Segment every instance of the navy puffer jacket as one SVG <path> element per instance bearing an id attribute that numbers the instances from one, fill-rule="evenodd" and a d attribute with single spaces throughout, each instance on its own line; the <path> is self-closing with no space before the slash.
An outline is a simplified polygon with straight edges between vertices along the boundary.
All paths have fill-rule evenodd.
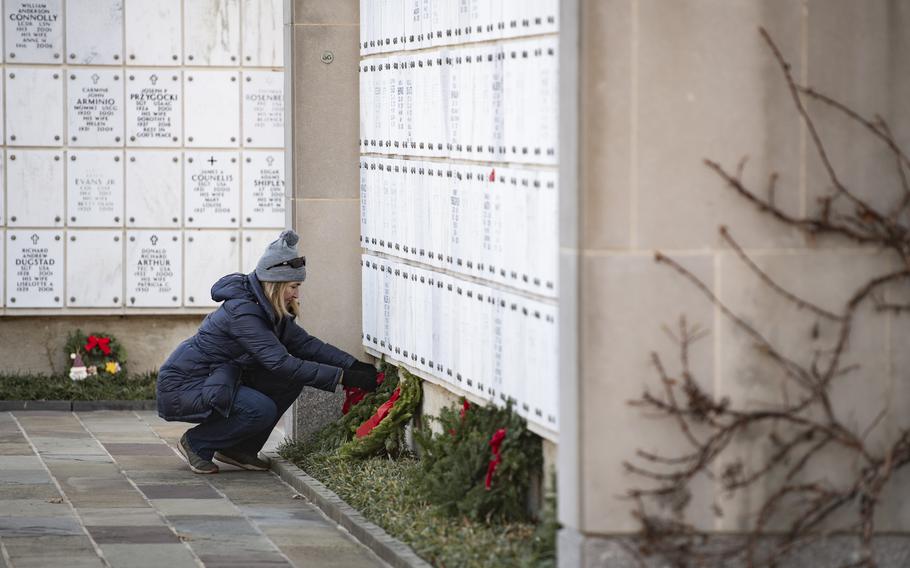
<path id="1" fill-rule="evenodd" d="M 237 273 L 222 277 L 212 288 L 212 300 L 224 302 L 219 308 L 207 316 L 194 336 L 182 342 L 160 368 L 157 383 L 157 406 L 159 416 L 167 420 L 201 422 L 215 410 L 224 416 L 228 416 L 244 372 L 268 372 L 280 379 L 329 391 L 335 390 L 343 370 L 353 365 L 356 359 L 343 351 L 310 335 L 289 316 L 278 320 L 254 272 L 248 275 Z"/>

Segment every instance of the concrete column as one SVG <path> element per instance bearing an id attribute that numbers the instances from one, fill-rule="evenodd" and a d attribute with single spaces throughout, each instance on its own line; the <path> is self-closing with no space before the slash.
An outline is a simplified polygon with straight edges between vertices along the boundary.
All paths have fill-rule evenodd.
<path id="1" fill-rule="evenodd" d="M 563 81 L 574 81 L 578 91 L 572 99 L 561 98 L 564 144 L 577 145 L 577 165 L 562 151 L 562 210 L 562 282 L 574 274 L 577 284 L 562 286 L 561 317 L 569 322 L 561 341 L 565 383 L 561 389 L 560 482 L 560 566 L 637 566 L 616 538 L 638 530 L 626 490 L 648 485 L 622 467 L 640 449 L 672 456 L 686 448 L 672 421 L 651 419 L 627 401 L 661 389 L 650 352 L 659 353 L 672 374 L 679 370 L 678 348 L 661 328 L 675 325 L 681 314 L 710 333 L 690 353 L 691 370 L 704 389 L 744 406 L 779 402 L 782 388 L 747 338 L 694 286 L 671 269 L 653 262 L 658 249 L 685 266 L 725 302 L 801 362 L 825 341 L 810 338 L 814 319 L 771 293 L 718 237 L 718 227 L 726 224 L 750 256 L 780 284 L 837 311 L 863 279 L 888 269 L 888 258 L 844 242 L 807 242 L 733 194 L 702 162 L 707 157 L 734 171 L 741 157 L 750 156 L 744 179 L 761 194 L 771 171 L 780 174 L 776 203 L 796 215 L 810 210 L 831 186 L 794 108 L 781 72 L 757 30 L 763 25 L 774 38 L 798 78 L 853 106 L 866 116 L 883 115 L 905 148 L 908 140 L 908 10 L 904 4 L 883 0 L 864 2 L 812 0 L 577 0 L 577 18 L 563 12 L 561 36 L 577 35 L 577 73 L 563 62 Z M 849 424 L 868 425 L 885 405 L 893 409 L 873 437 L 906 427 L 906 372 L 906 324 L 863 313 L 850 346 L 850 359 L 863 367 L 837 385 L 836 404 Z M 827 110 L 813 107 L 823 135 L 846 183 L 875 203 L 892 203 L 898 189 L 892 157 L 866 133 Z M 770 484 L 730 500 L 707 480 L 694 489 L 689 518 L 704 530 L 735 531 L 749 528 L 756 503 L 768 495 Z M 899 478 L 880 510 L 879 530 L 908 531 L 905 477 Z M 834 480 L 852 466 L 831 455 L 810 466 L 809 475 Z M 763 438 L 744 439 L 736 449 L 751 467 L 770 451 Z M 723 518 L 711 513 L 715 501 L 725 509 Z M 577 175 L 577 192 L 565 180 Z"/>
<path id="2" fill-rule="evenodd" d="M 359 4 L 357 0 L 286 0 L 286 68 L 289 73 L 289 162 L 291 222 L 301 237 L 300 250 L 307 255 L 308 277 L 302 288 L 302 314 L 299 323 L 310 333 L 358 357 L 365 357 L 360 346 L 361 315 L 361 291 L 359 229 L 359 97 L 358 76 L 359 54 Z M 341 395 L 306 388 L 296 407 L 295 434 L 304 435 L 317 429 L 340 412 Z"/>

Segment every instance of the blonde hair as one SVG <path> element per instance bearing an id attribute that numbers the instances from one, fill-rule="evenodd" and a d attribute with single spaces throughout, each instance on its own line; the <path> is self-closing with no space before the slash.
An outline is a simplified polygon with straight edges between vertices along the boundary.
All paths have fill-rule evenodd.
<path id="1" fill-rule="evenodd" d="M 275 282 L 267 281 L 262 283 L 264 292 L 279 319 L 289 316 L 296 317 L 300 312 L 299 304 L 296 299 L 286 302 L 283 299 L 287 288 L 296 282 L 284 281 L 286 282 Z"/>

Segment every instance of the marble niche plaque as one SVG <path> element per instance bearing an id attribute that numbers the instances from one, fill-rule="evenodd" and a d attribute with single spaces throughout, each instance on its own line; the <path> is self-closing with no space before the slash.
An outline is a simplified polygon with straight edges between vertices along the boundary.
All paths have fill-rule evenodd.
<path id="1" fill-rule="evenodd" d="M 70 69 L 68 89 L 68 118 L 70 146 L 122 146 L 124 123 L 122 72 L 118 70 L 92 69 Z"/>
<path id="2" fill-rule="evenodd" d="M 254 270 L 260 258 L 270 243 L 277 239 L 282 230 L 247 230 L 243 231 L 241 247 L 242 272 L 249 273 Z"/>
<path id="3" fill-rule="evenodd" d="M 8 230 L 6 238 L 6 274 L 7 308 L 58 307 L 63 307 L 64 261 L 63 231 L 47 230 Z"/>
<path id="4" fill-rule="evenodd" d="M 186 152 L 186 163 L 184 169 L 184 205 L 185 227 L 227 228 L 239 226 L 240 172 L 237 152 Z"/>
<path id="5" fill-rule="evenodd" d="M 7 222 L 9 226 L 52 227 L 59 227 L 63 225 L 64 208 L 64 173 L 63 152 L 52 150 L 29 150 L 7 149 Z"/>
<path id="6" fill-rule="evenodd" d="M 185 16 L 184 21 L 185 65 L 213 66 L 238 65 L 240 53 L 240 0 L 194 0 L 190 2 L 184 2 Z"/>
<path id="7" fill-rule="evenodd" d="M 188 70 L 184 75 L 185 145 L 191 147 L 209 147 L 226 148 L 239 146 L 240 132 L 240 94 L 238 73 L 234 71 L 206 71 Z"/>
<path id="8" fill-rule="evenodd" d="M 243 38 L 243 64 L 264 67 L 281 67 L 283 63 L 283 0 L 261 0 L 254 2 L 242 2 Z"/>
<path id="9" fill-rule="evenodd" d="M 242 201 L 243 205 L 243 226 L 256 228 L 273 227 L 280 228 L 285 226 L 286 199 L 285 188 L 284 154 L 280 151 L 274 152 L 248 152 L 244 153 Z"/>
<path id="10" fill-rule="evenodd" d="M 127 144 L 131 146 L 168 147 L 179 145 L 182 123 L 182 104 L 180 71 L 176 69 L 161 69 L 156 71 L 132 70 L 128 72 L 126 100 L 127 104 L 126 117 Z"/>
<path id="11" fill-rule="evenodd" d="M 7 61 L 14 63 L 62 63 L 61 57 L 63 46 L 63 0 L 6 0 L 4 12 L 4 26 L 6 45 L 5 50 Z"/>
<path id="12" fill-rule="evenodd" d="M 179 230 L 136 230 L 127 232 L 126 253 L 126 306 L 131 307 L 180 307 L 182 294 L 181 282 L 182 274 L 182 241 Z"/>
<path id="13" fill-rule="evenodd" d="M 127 151 L 126 168 L 126 221 L 128 227 L 180 227 L 182 195 L 181 191 L 182 169 L 182 160 L 179 152 L 157 151 Z"/>
<path id="14" fill-rule="evenodd" d="M 181 0 L 125 0 L 125 35 L 127 63 L 133 65 L 179 65 L 181 61 L 182 46 L 181 29 Z"/>
<path id="15" fill-rule="evenodd" d="M 184 280 L 185 307 L 213 306 L 217 304 L 211 298 L 211 286 L 224 275 L 237 272 L 240 266 L 240 250 L 239 235 L 238 231 L 220 230 L 208 230 L 204 231 L 187 231 L 185 237 L 185 258 L 187 269 Z"/>
<path id="16" fill-rule="evenodd" d="M 284 146 L 284 73 L 280 71 L 245 71 L 243 85 L 243 135 L 245 145 L 249 147 L 266 147 L 279 148 Z"/>
<path id="17" fill-rule="evenodd" d="M 72 150 L 68 151 L 67 182 L 67 217 L 69 226 L 88 227 L 123 227 L 124 192 L 124 173 L 122 152 L 117 150 Z"/>
<path id="18" fill-rule="evenodd" d="M 61 146 L 63 142 L 63 91 L 62 70 L 50 68 L 7 67 L 5 71 L 6 79 L 6 137 L 8 145 L 19 146 Z"/>
<path id="19" fill-rule="evenodd" d="M 122 231 L 98 230 L 71 230 L 67 232 L 66 253 L 66 305 L 76 307 L 117 307 L 123 305 L 123 256 L 124 244 Z"/>
<path id="20" fill-rule="evenodd" d="M 67 62 L 79 64 L 112 65 L 120 65 L 123 55 L 123 0 L 66 0 L 66 28 Z"/>

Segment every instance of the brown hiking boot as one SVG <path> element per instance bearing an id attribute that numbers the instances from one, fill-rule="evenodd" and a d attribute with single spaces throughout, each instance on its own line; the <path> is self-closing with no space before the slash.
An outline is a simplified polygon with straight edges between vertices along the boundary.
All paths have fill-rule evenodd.
<path id="1" fill-rule="evenodd" d="M 216 451 L 214 455 L 214 459 L 234 466 L 253 471 L 265 471 L 269 469 L 269 463 L 265 461 L 261 460 L 257 457 L 252 455 L 226 450 Z"/>
<path id="2" fill-rule="evenodd" d="M 192 471 L 199 474 L 212 474 L 220 472 L 218 466 L 211 462 L 202 458 L 192 451 L 187 440 L 187 435 L 185 432 L 179 441 L 178 448 L 186 459 Z"/>

